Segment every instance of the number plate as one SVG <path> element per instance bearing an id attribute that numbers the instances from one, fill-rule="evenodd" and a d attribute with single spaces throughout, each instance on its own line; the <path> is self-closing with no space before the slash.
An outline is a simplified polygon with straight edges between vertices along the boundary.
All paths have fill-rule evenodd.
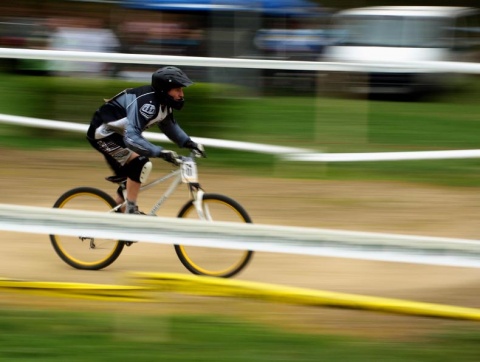
<path id="1" fill-rule="evenodd" d="M 181 166 L 181 168 L 182 182 L 187 183 L 194 183 L 198 182 L 198 177 L 196 163 L 192 161 L 184 161 Z"/>

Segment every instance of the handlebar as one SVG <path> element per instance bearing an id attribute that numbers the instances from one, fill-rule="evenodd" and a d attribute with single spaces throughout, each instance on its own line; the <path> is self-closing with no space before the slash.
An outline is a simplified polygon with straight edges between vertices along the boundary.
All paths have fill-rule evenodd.
<path id="1" fill-rule="evenodd" d="M 178 165 L 182 165 L 184 163 L 188 161 L 193 161 L 194 159 L 193 157 L 189 156 L 178 156 L 180 157 L 176 158 L 176 161 Z"/>
<path id="2" fill-rule="evenodd" d="M 194 161 L 195 158 L 203 158 L 203 156 L 193 150 L 191 150 L 189 155 L 188 156 L 180 155 L 179 156 L 176 160 L 178 164 L 179 165 L 180 165 L 187 161 Z"/>

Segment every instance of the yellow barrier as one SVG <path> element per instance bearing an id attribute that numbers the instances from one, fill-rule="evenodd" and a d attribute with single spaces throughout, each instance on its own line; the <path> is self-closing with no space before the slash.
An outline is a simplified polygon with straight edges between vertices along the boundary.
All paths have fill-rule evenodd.
<path id="1" fill-rule="evenodd" d="M 365 296 L 274 285 L 270 284 L 200 276 L 168 273 L 138 273 L 131 273 L 132 279 L 145 286 L 124 286 L 78 283 L 46 282 L 37 282 L 7 279 L 0 279 L 0 290 L 50 296 L 57 296 L 107 301 L 130 302 L 139 302 L 154 301 L 153 297 L 146 295 L 155 291 L 172 292 L 207 296 L 248 298 L 267 301 L 313 306 L 321 306 L 365 310 L 410 315 L 463 320 L 480 321 L 480 309 L 417 302 L 395 299 Z"/>
<path id="2" fill-rule="evenodd" d="M 0 279 L 0 290 L 40 295 L 53 296 L 57 296 L 105 301 L 130 302 L 145 302 L 154 300 L 149 296 L 143 295 L 147 292 L 151 292 L 152 288 L 133 286 L 102 285 L 98 284 L 73 283 L 51 282 L 38 282 L 7 279 Z"/>
<path id="3" fill-rule="evenodd" d="M 400 314 L 464 320 L 480 321 L 480 309 L 408 301 L 396 299 L 374 297 L 332 292 L 311 290 L 302 288 L 288 287 L 262 283 L 199 276 L 164 273 L 159 274 L 151 273 L 135 273 L 131 276 L 138 281 L 162 291 L 171 291 L 189 294 L 232 297 L 251 298 L 262 300 L 312 306 L 323 306 L 376 311 Z"/>

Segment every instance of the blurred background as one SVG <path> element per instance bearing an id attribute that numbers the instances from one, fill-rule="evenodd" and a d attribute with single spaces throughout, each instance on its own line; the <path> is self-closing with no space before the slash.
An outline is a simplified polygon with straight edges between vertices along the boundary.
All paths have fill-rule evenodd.
<path id="1" fill-rule="evenodd" d="M 169 55 L 283 60 L 387 62 L 391 60 L 426 60 L 479 61 L 479 14 L 473 9 L 451 8 L 443 11 L 432 7 L 409 14 L 402 10 L 341 12 L 350 7 L 360 7 L 374 5 L 389 5 L 388 2 L 317 2 L 313 0 L 247 0 L 243 1 L 221 0 L 188 1 L 144 0 L 98 1 L 48 0 L 44 1 L 22 0 L 12 5 L 0 4 L 0 47 L 12 47 Z M 265 91 L 290 91 L 316 92 L 318 84 L 317 73 L 304 71 L 217 69 L 187 67 L 190 74 L 198 81 L 216 82 L 250 86 Z M 11 59 L 8 64 L 1 64 L 8 70 L 21 73 L 58 75 L 76 73 L 147 81 L 152 68 L 143 66 L 24 60 Z M 329 91 L 351 89 L 357 84 L 356 91 L 360 92 L 362 87 L 376 93 L 403 93 L 431 91 L 438 85 L 425 74 L 417 74 L 397 74 L 343 74 L 339 79 L 335 78 L 327 84 Z M 378 53 L 367 52 L 365 47 L 382 47 Z M 436 1 L 432 5 L 443 5 Z"/>
<path id="2" fill-rule="evenodd" d="M 121 53 L 325 62 L 335 61 L 383 65 L 398 61 L 445 61 L 480 62 L 480 24 L 478 0 L 457 0 L 453 9 L 451 1 L 283 0 L 123 0 L 18 0 L 0 2 L 0 48 L 73 50 Z M 480 77 L 469 72 L 394 68 L 366 72 L 253 69 L 188 66 L 182 67 L 196 84 L 186 90 L 186 105 L 175 117 L 191 137 L 206 137 L 312 149 L 321 152 L 372 152 L 480 149 Z M 209 182 L 236 199 L 261 223 L 407 233 L 470 238 L 478 238 L 478 191 L 480 179 L 479 159 L 328 163 L 288 162 L 269 154 L 211 148 L 202 164 Z M 22 340 L 39 344 L 31 355 L 43 351 L 48 358 L 58 352 L 58 341 L 65 335 L 63 360 L 75 360 L 69 344 L 82 344 L 85 336 L 95 335 L 103 345 L 115 345 L 107 352 L 98 351 L 96 357 L 119 354 L 119 358 L 136 358 L 159 329 L 166 331 L 160 342 L 172 342 L 171 361 L 182 352 L 186 360 L 198 360 L 198 346 L 227 352 L 218 360 L 256 360 L 265 335 L 263 328 L 250 329 L 231 319 L 174 317 L 148 321 L 137 326 L 120 311 L 91 322 L 76 317 L 69 326 L 64 316 L 0 312 L 9 332 L 3 340 L 10 354 L 5 360 L 22 355 Z M 147 65 L 35 60 L 0 58 L 0 114 L 14 115 L 88 124 L 94 111 L 108 98 L 126 88 L 148 83 L 152 72 L 167 64 Z M 301 286 L 478 307 L 478 278 L 472 270 L 430 269 L 426 266 L 364 263 L 356 264 L 348 260 L 310 258 L 309 263 L 292 255 L 260 255 L 242 278 Z M 94 186 L 108 172 L 103 162 L 94 155 L 83 134 L 0 124 L 1 185 L 12 202 L 49 207 L 64 190 L 89 182 Z M 166 311 L 199 313 L 201 304 L 211 311 L 220 310 L 279 324 L 284 330 L 301 324 L 313 332 L 334 330 L 364 336 L 365 330 L 380 341 L 388 328 L 390 338 L 410 339 L 415 331 L 429 333 L 439 326 L 454 326 L 412 317 L 381 317 L 371 314 L 277 305 L 242 300 L 229 303 L 172 297 Z M 263 360 L 319 360 L 328 345 L 332 353 L 325 359 L 352 360 L 383 360 L 395 353 L 399 360 L 412 360 L 411 348 L 415 348 L 417 360 L 478 360 L 478 330 L 465 337 L 430 339 L 431 343 L 387 345 L 360 351 L 344 340 L 301 340 L 274 334 Z M 158 252 L 144 253 L 140 245 L 116 271 L 88 275 L 66 268 L 44 245 L 33 239 L 23 250 L 10 243 L 25 263 L 16 268 L 4 265 L 3 274 L 36 279 L 46 260 L 53 260 L 48 276 L 54 280 L 111 280 L 125 270 L 125 265 L 158 270 Z M 358 9 L 366 6 L 423 5 L 423 9 Z M 155 340 L 148 346 L 145 361 L 166 345 Z M 178 261 L 166 252 L 164 268 L 177 267 Z M 243 343 L 232 343 L 228 337 L 238 330 Z M 132 329 L 141 336 L 132 344 Z M 53 309 L 68 308 L 55 301 Z"/>

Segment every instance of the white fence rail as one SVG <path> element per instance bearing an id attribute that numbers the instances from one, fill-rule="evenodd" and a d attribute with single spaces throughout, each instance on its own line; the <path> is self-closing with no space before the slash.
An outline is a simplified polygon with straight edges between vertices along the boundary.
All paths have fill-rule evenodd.
<path id="1" fill-rule="evenodd" d="M 243 150 L 254 152 L 272 154 L 277 154 L 281 155 L 291 153 L 307 153 L 312 151 L 305 149 L 272 145 L 243 142 L 226 140 L 222 140 L 206 138 L 194 137 L 196 141 L 201 143 L 206 146 L 228 149 Z M 86 135 L 88 125 L 83 124 L 27 117 L 10 115 L 4 114 L 0 114 L 0 123 L 12 124 L 16 125 L 40 128 L 79 132 Z M 164 142 L 171 142 L 164 134 L 149 132 L 144 132 L 143 135 L 147 138 L 153 141 Z"/>
<path id="2" fill-rule="evenodd" d="M 460 267 L 480 268 L 480 240 L 457 239 L 421 236 L 347 231 L 324 229 L 219 222 L 209 223 L 196 220 L 105 213 L 0 204 L 0 230 L 33 233 L 68 235 L 75 236 L 85 234 L 94 237 L 105 237 L 114 239 L 167 244 L 176 244 L 258 251 L 371 260 L 414 263 Z"/>
<path id="3" fill-rule="evenodd" d="M 134 64 L 149 64 L 156 65 L 165 64 L 182 66 L 187 65 L 191 66 L 210 67 L 237 68 L 262 69 L 304 70 L 321 71 L 343 71 L 364 72 L 381 70 L 386 72 L 398 70 L 399 68 L 429 72 L 429 71 L 474 74 L 480 74 L 480 63 L 432 61 L 373 63 L 352 63 L 330 62 L 298 61 L 283 61 L 256 59 L 197 57 L 193 57 L 158 55 L 90 52 L 28 49 L 8 48 L 0 48 L 0 58 L 36 59 L 93 62 L 123 63 Z"/>
<path id="4" fill-rule="evenodd" d="M 246 151 L 276 155 L 285 160 L 290 161 L 315 162 L 349 162 L 417 160 L 436 159 L 455 159 L 476 158 L 480 157 L 480 149 L 464 150 L 457 150 L 402 152 L 353 153 L 320 153 L 307 149 L 254 143 L 215 139 L 194 137 L 196 141 L 211 147 Z M 77 132 L 86 133 L 88 126 L 83 124 L 73 123 L 10 115 L 4 114 L 0 114 L 0 123 L 12 124 L 16 125 Z M 145 137 L 153 141 L 164 142 L 170 142 L 166 136 L 162 134 L 150 132 L 144 132 Z"/>
<path id="5" fill-rule="evenodd" d="M 451 150 L 429 151 L 394 152 L 355 153 L 317 153 L 313 152 L 307 153 L 295 153 L 283 155 L 282 158 L 288 161 L 315 162 L 361 162 L 384 161 L 426 160 L 439 159 L 455 159 L 480 158 L 480 149 L 472 149 L 470 150 Z"/>

